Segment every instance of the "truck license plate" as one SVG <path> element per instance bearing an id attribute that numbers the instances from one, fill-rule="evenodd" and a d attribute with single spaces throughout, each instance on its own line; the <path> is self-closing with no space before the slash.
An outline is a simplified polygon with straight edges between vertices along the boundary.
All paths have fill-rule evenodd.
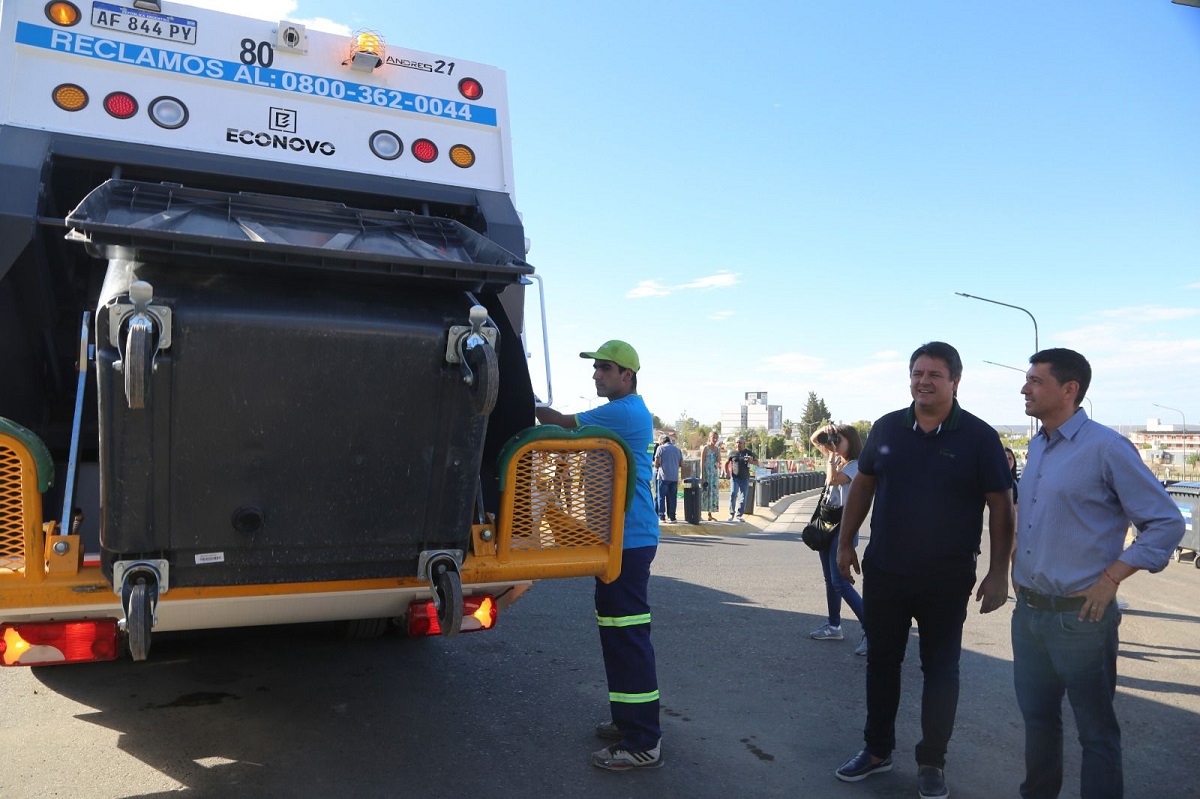
<path id="1" fill-rule="evenodd" d="M 93 2 L 91 24 L 95 27 L 187 44 L 196 44 L 197 23 L 195 20 L 150 12 L 139 9 L 99 2 Z"/>

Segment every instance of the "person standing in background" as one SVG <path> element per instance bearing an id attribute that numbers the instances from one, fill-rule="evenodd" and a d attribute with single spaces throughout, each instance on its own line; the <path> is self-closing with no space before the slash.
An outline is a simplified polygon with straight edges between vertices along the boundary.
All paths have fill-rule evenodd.
<path id="1" fill-rule="evenodd" d="M 657 512 L 660 520 L 675 523 L 677 519 L 678 486 L 683 459 L 683 453 L 665 434 L 654 458 L 654 464 L 658 488 Z"/>
<path id="2" fill-rule="evenodd" d="M 857 459 L 862 450 L 861 438 L 856 428 L 850 425 L 837 425 L 830 423 L 817 429 L 809 440 L 827 456 L 826 484 L 829 493 L 825 503 L 832 507 L 844 508 L 851 484 L 858 472 Z M 841 605 L 844 600 L 861 624 L 863 620 L 863 605 L 861 597 L 852 584 L 843 578 L 838 567 L 839 536 L 835 535 L 828 546 L 817 553 L 820 558 L 826 587 L 828 621 L 809 635 L 813 640 L 842 640 L 844 636 L 841 627 Z M 867 636 L 865 630 L 855 651 L 856 655 L 864 656 L 868 654 Z M 855 535 L 852 545 L 857 546 L 858 539 Z"/>
<path id="3" fill-rule="evenodd" d="M 759 462 L 753 451 L 746 448 L 746 442 L 744 436 L 738 436 L 736 440 L 736 447 L 729 455 L 726 460 L 725 469 L 731 480 L 730 505 L 729 521 L 743 519 L 746 496 L 749 488 L 750 466 Z"/>
<path id="4" fill-rule="evenodd" d="M 701 511 L 707 512 L 707 521 L 713 522 L 717 521 L 713 514 L 719 507 L 720 455 L 720 447 L 718 441 L 718 434 L 715 430 L 710 433 L 708 441 L 701 449 L 700 455 L 701 477 Z"/>
<path id="5" fill-rule="evenodd" d="M 1018 482 L 1019 478 L 1017 466 L 1017 459 L 1013 449 L 1005 447 L 1005 451 L 1008 462 L 1013 483 L 1012 493 L 1014 510 L 1014 514 L 1016 513 L 1018 504 Z"/>

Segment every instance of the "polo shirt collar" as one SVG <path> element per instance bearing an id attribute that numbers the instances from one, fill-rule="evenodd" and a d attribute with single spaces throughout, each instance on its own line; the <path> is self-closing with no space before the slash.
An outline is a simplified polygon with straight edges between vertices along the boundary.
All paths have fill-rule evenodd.
<path id="1" fill-rule="evenodd" d="M 961 408 L 955 397 L 952 402 L 951 411 L 935 430 L 931 431 L 928 435 L 935 435 L 944 431 L 948 432 L 956 430 L 961 426 Z M 905 424 L 907 428 L 923 433 L 918 425 L 915 413 L 915 400 L 905 412 Z"/>

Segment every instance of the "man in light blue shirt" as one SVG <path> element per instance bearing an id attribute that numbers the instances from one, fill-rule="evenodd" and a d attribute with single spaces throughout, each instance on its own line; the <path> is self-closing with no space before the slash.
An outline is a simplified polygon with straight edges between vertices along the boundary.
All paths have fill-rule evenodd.
<path id="1" fill-rule="evenodd" d="M 592 765 L 615 772 L 662 766 L 659 691 L 657 681 L 655 654 L 651 639 L 651 617 L 648 599 L 648 581 L 659 538 L 658 520 L 650 490 L 653 443 L 653 418 L 636 388 L 640 361 L 635 349 L 624 341 L 610 340 L 593 352 L 582 352 L 579 357 L 593 360 L 593 378 L 598 396 L 607 398 L 607 404 L 572 416 L 547 407 L 534 408 L 538 422 L 570 428 L 592 424 L 609 429 L 623 439 L 633 455 L 636 486 L 631 505 L 625 516 L 621 573 L 611 584 L 595 580 L 595 607 L 609 689 L 611 719 L 596 726 L 597 735 L 616 742 L 592 754 Z"/>
<path id="2" fill-rule="evenodd" d="M 663 436 L 661 444 L 658 448 L 654 457 L 654 464 L 658 489 L 658 504 L 656 509 L 660 520 L 669 520 L 672 524 L 676 522 L 678 484 L 683 460 L 683 453 L 667 436 Z"/>
<path id="3" fill-rule="evenodd" d="M 1020 788 L 1023 799 L 1052 799 L 1060 793 L 1063 777 L 1061 704 L 1065 692 L 1070 701 L 1083 748 L 1080 796 L 1084 799 L 1123 797 L 1120 731 L 1114 708 L 1120 611 L 1115 601 L 1118 585 L 1137 570 L 1162 571 L 1184 534 L 1184 523 L 1178 508 L 1142 461 L 1132 443 L 1109 428 L 1092 422 L 1080 406 L 1091 381 L 1091 367 L 1081 354 L 1058 347 L 1033 354 L 1023 389 L 1026 414 L 1042 421 L 1041 431 L 1030 441 L 1028 460 L 1019 483 L 1021 500 L 1014 554 L 1013 580 L 1018 599 L 1012 622 L 1015 691 L 1026 726 L 1026 777 Z M 1139 534 L 1127 547 L 1126 532 L 1131 521 Z"/>

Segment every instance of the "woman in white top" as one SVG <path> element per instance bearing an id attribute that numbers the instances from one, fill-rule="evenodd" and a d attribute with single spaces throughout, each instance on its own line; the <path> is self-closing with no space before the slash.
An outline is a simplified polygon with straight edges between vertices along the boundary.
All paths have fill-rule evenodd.
<path id="1" fill-rule="evenodd" d="M 862 449 L 861 437 L 855 427 L 848 425 L 837 425 L 830 423 L 818 428 L 810 439 L 826 456 L 828 461 L 826 483 L 829 488 L 827 504 L 834 507 L 844 507 L 852 482 L 858 471 L 857 459 Z M 830 544 L 818 552 L 825 580 L 828 611 L 828 622 L 812 632 L 809 637 L 818 640 L 842 640 L 844 636 L 841 627 L 841 606 L 843 599 L 861 623 L 863 616 L 863 605 L 861 597 L 853 585 L 842 577 L 837 565 L 838 537 L 836 531 Z M 864 657 L 867 653 L 867 637 L 865 631 L 855 653 Z M 854 545 L 859 542 L 856 535 Z"/>

